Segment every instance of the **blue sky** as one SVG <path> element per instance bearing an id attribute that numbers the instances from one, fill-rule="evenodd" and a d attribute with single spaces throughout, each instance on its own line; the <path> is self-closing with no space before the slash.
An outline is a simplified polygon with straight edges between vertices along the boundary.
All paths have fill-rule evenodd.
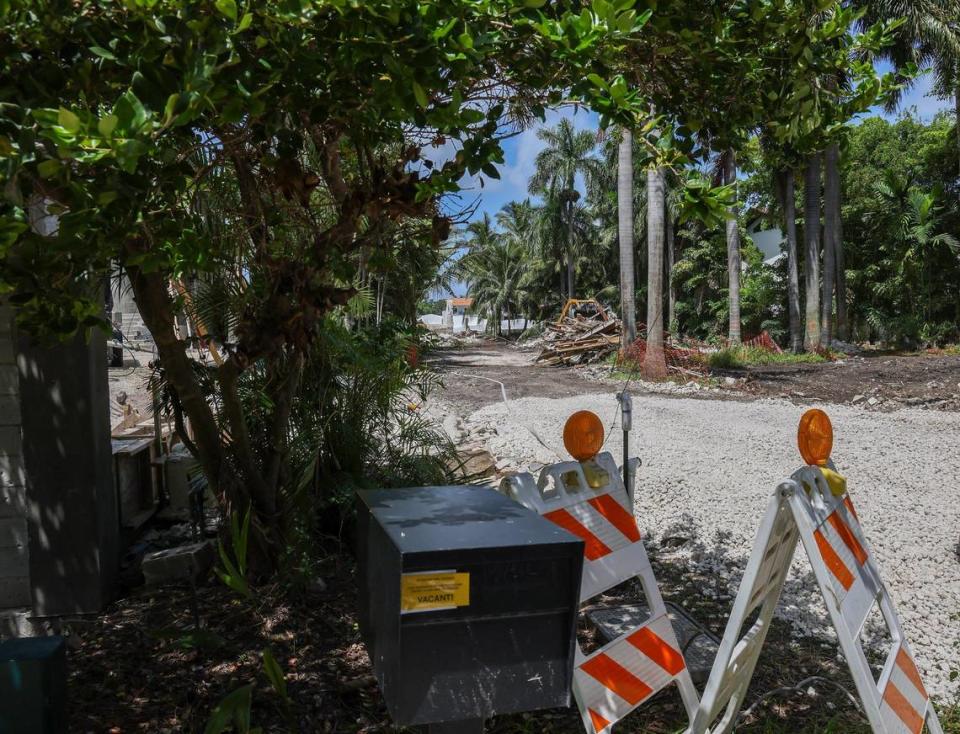
<path id="1" fill-rule="evenodd" d="M 598 126 L 598 117 L 587 110 L 570 106 L 549 111 L 545 122 L 534 126 L 503 142 L 505 162 L 498 166 L 500 180 L 483 177 L 483 187 L 480 186 L 480 176 L 467 177 L 463 182 L 463 189 L 459 205 L 466 206 L 477 200 L 479 204 L 471 219 L 481 219 L 484 213 L 489 213 L 492 217 L 508 202 L 529 197 L 527 186 L 530 177 L 534 172 L 536 156 L 545 146 L 537 137 L 537 131 L 544 126 L 551 127 L 557 125 L 562 118 L 570 119 L 577 129 L 596 131 Z M 941 100 L 930 95 L 931 76 L 925 73 L 904 96 L 897 111 L 891 115 L 876 107 L 871 113 L 892 119 L 908 110 L 924 121 L 930 121 L 939 110 L 952 109 L 952 100 Z M 457 295 L 462 295 L 462 284 L 456 284 Z M 881 71 L 887 71 L 881 64 Z"/>
<path id="2" fill-rule="evenodd" d="M 537 130 L 544 125 L 553 127 L 565 116 L 579 129 L 596 130 L 598 125 L 597 115 L 585 110 L 568 107 L 549 112 L 545 123 L 535 126 L 504 142 L 505 162 L 498 167 L 501 177 L 498 181 L 484 177 L 484 188 L 479 187 L 478 177 L 472 177 L 464 181 L 463 203 L 471 202 L 479 196 L 480 204 L 473 218 L 482 218 L 484 212 L 494 215 L 505 203 L 527 197 L 527 183 L 534 170 L 536 156 L 544 146 L 537 136 Z M 929 95 L 931 84 L 930 74 L 925 74 L 905 95 L 900 106 L 900 112 L 914 107 L 915 115 L 928 122 L 938 111 L 951 108 L 951 100 L 940 100 Z M 876 108 L 874 114 L 895 118 L 898 112 L 891 116 Z"/>

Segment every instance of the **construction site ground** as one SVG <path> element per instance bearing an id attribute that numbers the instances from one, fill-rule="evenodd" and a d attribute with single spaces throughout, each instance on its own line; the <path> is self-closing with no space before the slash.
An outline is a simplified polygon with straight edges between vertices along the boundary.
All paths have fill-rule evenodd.
<path id="1" fill-rule="evenodd" d="M 930 689 L 944 701 L 956 702 L 960 687 L 960 554 L 960 506 L 956 501 L 956 487 L 960 486 L 960 356 L 908 356 L 872 355 L 819 364 L 755 367 L 718 373 L 697 384 L 653 384 L 615 374 L 609 364 L 579 368 L 538 366 L 531 362 L 537 352 L 488 341 L 439 353 L 433 362 L 444 378 L 444 387 L 425 407 L 464 448 L 489 455 L 489 481 L 514 471 L 536 471 L 547 463 L 569 459 L 562 446 L 562 424 L 574 410 L 589 409 L 598 414 L 609 430 L 605 448 L 619 461 L 623 444 L 616 393 L 628 384 L 635 404 L 631 451 L 644 461 L 638 479 L 636 511 L 648 549 L 662 556 L 672 574 L 694 573 L 716 581 L 710 592 L 731 602 L 747 562 L 759 520 L 777 483 L 801 464 L 796 447 L 796 425 L 806 406 L 822 406 L 832 417 L 835 431 L 834 460 L 848 479 L 851 492 Z M 818 639 L 825 657 L 836 661 L 835 639 L 806 559 L 797 559 L 786 586 L 779 616 L 797 640 Z M 884 630 L 874 625 L 868 636 L 880 646 Z M 697 600 L 695 595 L 671 599 L 687 608 Z"/>
<path id="2" fill-rule="evenodd" d="M 755 365 L 735 369 L 715 370 L 704 385 L 716 389 L 699 392 L 697 397 L 717 399 L 751 399 L 757 397 L 779 397 L 798 403 L 864 403 L 863 408 L 888 411 L 910 406 L 960 412 L 960 356 L 933 353 L 899 354 L 884 352 L 864 352 L 832 362 L 819 363 Z M 502 399 L 500 387 L 493 380 L 504 383 L 511 397 L 560 397 L 597 392 L 607 392 L 618 383 L 604 378 L 615 373 L 610 366 L 591 365 L 585 368 L 545 367 L 533 363 L 537 350 L 520 348 L 504 342 L 485 341 L 440 351 L 431 362 L 445 377 L 443 399 L 463 410 L 472 410 Z M 730 385 L 726 377 L 734 378 L 736 385 Z M 628 375 L 620 372 L 615 375 L 621 379 Z"/>
<path id="3" fill-rule="evenodd" d="M 699 384 L 667 385 L 610 377 L 611 365 L 599 363 L 583 369 L 532 365 L 536 351 L 488 341 L 440 350 L 431 357 L 445 384 L 422 408 L 442 425 L 491 483 L 504 474 L 563 459 L 562 423 L 573 410 L 593 409 L 611 430 L 605 448 L 619 459 L 622 447 L 616 392 L 628 384 L 635 400 L 632 452 L 642 458 L 635 511 L 666 600 L 682 606 L 715 635 L 722 634 L 762 512 L 777 481 L 796 468 L 795 430 L 805 405 L 821 405 L 832 415 L 836 434 L 835 460 L 848 479 L 850 490 L 947 733 L 960 734 L 959 681 L 952 674 L 960 665 L 960 502 L 960 412 L 948 384 L 960 382 L 960 357 L 877 355 L 833 364 L 752 368 L 719 374 Z M 388 717 L 356 625 L 356 572 L 350 555 L 339 550 L 316 569 L 318 580 L 304 591 L 259 588 L 253 601 L 244 601 L 212 576 L 202 583 L 198 600 L 204 633 L 196 639 L 181 632 L 192 628 L 190 587 L 133 589 L 96 619 L 78 622 L 70 637 L 71 731 L 203 731 L 215 703 L 242 684 L 254 683 L 252 720 L 266 732 L 304 731 L 365 734 L 400 734 Z M 745 703 L 751 710 L 735 729 L 744 734 L 867 734 L 870 728 L 845 692 L 854 690 L 806 561 L 797 559 Z M 576 707 L 497 717 L 486 725 L 488 734 L 577 734 L 583 730 Z M 659 693 L 616 728 L 623 734 L 662 734 L 681 731 L 687 724 L 675 690 Z M 114 413 L 121 393 L 142 412 L 150 409 L 143 390 L 147 368 L 110 371 Z M 271 645 L 286 675 L 290 704 L 284 707 L 262 673 L 261 650 Z M 641 590 L 630 584 L 601 598 L 600 604 L 636 602 Z M 868 622 L 870 639 L 882 636 L 880 628 Z"/>

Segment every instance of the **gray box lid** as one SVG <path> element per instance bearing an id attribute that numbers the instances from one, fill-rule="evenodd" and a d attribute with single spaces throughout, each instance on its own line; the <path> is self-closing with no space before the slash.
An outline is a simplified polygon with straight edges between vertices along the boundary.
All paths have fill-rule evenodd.
<path id="1" fill-rule="evenodd" d="M 387 533 L 391 540 L 402 554 L 453 550 L 574 543 L 583 541 L 488 486 L 432 486 L 400 489 L 361 490 L 356 493 Z"/>

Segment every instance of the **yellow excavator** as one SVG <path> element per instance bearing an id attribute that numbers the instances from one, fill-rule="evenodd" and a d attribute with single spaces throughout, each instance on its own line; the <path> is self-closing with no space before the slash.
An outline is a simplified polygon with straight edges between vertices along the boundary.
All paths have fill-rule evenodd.
<path id="1" fill-rule="evenodd" d="M 577 316 L 589 318 L 597 318 L 601 321 L 607 321 L 609 318 L 607 311 L 594 297 L 589 299 L 568 299 L 565 304 L 557 321 L 557 325 L 561 325 L 567 317 L 573 318 Z"/>

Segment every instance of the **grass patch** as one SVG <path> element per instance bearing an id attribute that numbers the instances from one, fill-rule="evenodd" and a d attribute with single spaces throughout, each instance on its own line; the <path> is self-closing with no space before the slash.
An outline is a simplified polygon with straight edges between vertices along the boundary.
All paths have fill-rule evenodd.
<path id="1" fill-rule="evenodd" d="M 706 357 L 708 365 L 711 369 L 735 369 L 753 365 L 786 364 L 815 364 L 829 361 L 828 357 L 818 353 L 803 353 L 797 354 L 790 352 L 777 353 L 754 347 L 747 347 L 740 346 L 726 348 L 710 354 Z"/>

